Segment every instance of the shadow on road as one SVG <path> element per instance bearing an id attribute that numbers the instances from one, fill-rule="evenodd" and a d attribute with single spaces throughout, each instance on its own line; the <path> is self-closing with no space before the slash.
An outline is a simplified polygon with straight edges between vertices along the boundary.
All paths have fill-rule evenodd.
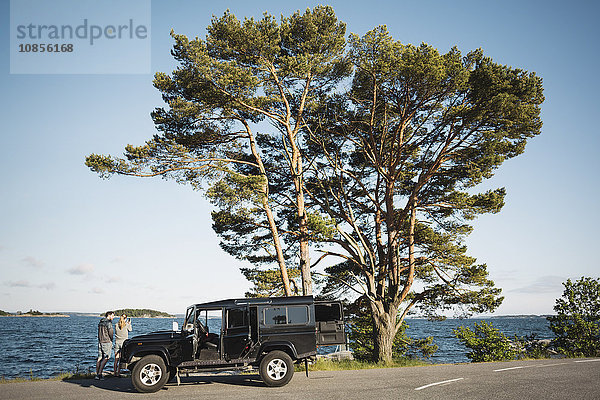
<path id="1" fill-rule="evenodd" d="M 180 377 L 180 387 L 199 385 L 205 385 L 217 383 L 237 386 L 256 387 L 266 387 L 258 375 L 242 375 L 220 374 L 202 374 L 204 375 L 184 376 Z M 131 377 L 125 377 L 117 378 L 112 376 L 108 376 L 102 381 L 93 379 L 75 380 L 67 380 L 65 382 L 84 387 L 94 387 L 109 391 L 125 393 L 135 393 L 137 392 L 131 381 Z M 179 387 L 175 379 L 165 385 L 161 390 L 169 390 Z"/>
<path id="2" fill-rule="evenodd" d="M 237 386 L 260 387 L 265 387 L 265 385 L 258 375 L 249 375 L 215 374 L 213 375 L 200 375 L 181 378 L 181 386 L 204 384 L 210 384 L 217 383 Z M 177 381 L 173 381 L 166 385 L 166 387 L 177 387 Z"/>
<path id="3" fill-rule="evenodd" d="M 133 393 L 137 392 L 134 387 L 129 377 L 124 377 L 118 378 L 111 376 L 106 376 L 104 380 L 87 379 L 77 380 L 65 380 L 65 382 L 87 388 L 94 387 L 106 390 L 119 392 L 124 393 Z"/>

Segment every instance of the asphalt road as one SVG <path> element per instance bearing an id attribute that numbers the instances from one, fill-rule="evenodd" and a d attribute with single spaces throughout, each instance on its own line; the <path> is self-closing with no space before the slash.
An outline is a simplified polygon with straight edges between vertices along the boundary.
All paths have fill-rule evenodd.
<path id="1" fill-rule="evenodd" d="M 562 399 L 600 399 L 600 359 L 559 359 L 495 363 L 484 363 L 351 371 L 311 372 L 309 379 L 302 373 L 296 373 L 291 382 L 282 388 L 269 388 L 264 386 L 257 375 L 242 375 L 210 374 L 182 379 L 182 384 L 171 383 L 155 394 L 140 394 L 135 391 L 129 379 L 108 378 L 103 381 L 89 380 L 63 382 L 59 381 L 47 381 L 0 384 L 0 399 L 80 399 L 91 400 L 111 398 L 186 399 L 200 398 L 225 400 L 276 399 L 280 400 L 307 399 L 343 400 L 356 399 L 429 399 Z"/>

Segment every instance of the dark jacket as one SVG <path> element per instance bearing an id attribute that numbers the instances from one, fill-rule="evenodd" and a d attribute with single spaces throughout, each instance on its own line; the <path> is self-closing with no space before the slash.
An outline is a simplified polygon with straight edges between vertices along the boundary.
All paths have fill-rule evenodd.
<path id="1" fill-rule="evenodd" d="M 114 331 L 112 323 L 108 318 L 102 318 L 98 325 L 98 339 L 100 343 L 106 343 L 111 342 L 112 344 Z"/>

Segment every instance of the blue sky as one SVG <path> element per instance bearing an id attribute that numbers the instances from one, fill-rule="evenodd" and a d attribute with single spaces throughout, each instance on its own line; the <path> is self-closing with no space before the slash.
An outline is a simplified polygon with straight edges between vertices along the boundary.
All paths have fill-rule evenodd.
<path id="1" fill-rule="evenodd" d="M 176 65 L 170 54 L 170 31 L 203 38 L 212 14 L 221 15 L 227 7 L 238 17 L 261 16 L 265 10 L 277 16 L 320 4 L 312 1 L 281 2 L 275 1 L 153 1 L 151 5 L 151 74 L 64 74 L 26 75 L 10 74 L 9 0 L 0 1 L 0 77 L 2 126 L 0 130 L 0 310 L 13 311 L 35 308 L 44 311 L 96 311 L 124 307 L 152 308 L 180 313 L 192 302 L 242 296 L 249 286 L 237 269 L 243 264 L 222 251 L 211 228 L 210 207 L 199 192 L 159 179 L 113 178 L 104 182 L 84 166 L 84 158 L 89 153 L 120 154 L 126 144 L 142 144 L 155 131 L 149 113 L 163 102 L 151 83 L 154 72 L 171 72 Z M 437 1 L 329 1 L 349 32 L 362 34 L 379 24 L 386 24 L 394 38 L 406 43 L 426 42 L 444 52 L 455 45 L 464 52 L 480 47 L 497 62 L 537 72 L 544 80 L 546 102 L 542 105 L 543 133 L 531 141 L 523 155 L 504 164 L 494 178 L 481 187 L 507 187 L 506 205 L 500 214 L 481 217 L 468 241 L 470 253 L 488 265 L 491 276 L 507 297 L 497 314 L 551 313 L 555 298 L 562 293 L 561 282 L 569 278 L 600 275 L 595 251 L 599 243 L 599 134 L 597 124 L 599 83 L 597 78 L 598 54 L 596 41 L 600 34 L 596 21 L 600 6 L 595 1 Z M 107 66 L 121 62 L 107 57 Z M 69 15 L 52 15 L 58 22 Z"/>

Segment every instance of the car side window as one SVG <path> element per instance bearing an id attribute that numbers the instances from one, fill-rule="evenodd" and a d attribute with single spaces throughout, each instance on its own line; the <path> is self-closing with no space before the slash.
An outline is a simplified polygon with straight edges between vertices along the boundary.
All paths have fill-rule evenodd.
<path id="1" fill-rule="evenodd" d="M 309 311 L 308 306 L 302 305 L 298 306 L 264 307 L 261 322 L 264 326 L 279 325 L 296 325 L 307 324 L 309 321 Z"/>
<path id="2" fill-rule="evenodd" d="M 247 313 L 245 309 L 241 309 L 237 308 L 238 309 L 229 309 L 227 319 L 227 327 L 230 328 L 243 327 L 248 326 Z"/>
<path id="3" fill-rule="evenodd" d="M 263 318 L 264 316 L 263 325 L 279 325 L 286 324 L 287 319 L 286 312 L 286 307 L 265 307 L 263 311 Z"/>
<path id="4" fill-rule="evenodd" d="M 315 313 L 316 321 L 337 321 L 342 320 L 342 314 L 341 305 L 337 303 L 325 303 L 323 304 L 315 304 Z"/>
<path id="5" fill-rule="evenodd" d="M 287 324 L 307 324 L 309 321 L 309 310 L 307 306 L 289 306 L 287 312 Z"/>

